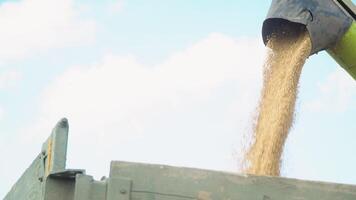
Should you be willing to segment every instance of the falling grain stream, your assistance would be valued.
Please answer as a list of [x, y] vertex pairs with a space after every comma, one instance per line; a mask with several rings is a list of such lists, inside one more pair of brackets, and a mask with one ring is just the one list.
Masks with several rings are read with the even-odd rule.
[[311, 42], [307, 31], [303, 31], [288, 33], [283, 32], [277, 35], [271, 37], [267, 45], [270, 50], [264, 68], [264, 75], [263, 86], [260, 99], [257, 118], [254, 127], [253, 141], [245, 156], [246, 162], [246, 167], [245, 172], [251, 174], [276, 176], [280, 176], [281, 161], [281, 157], [286, 139], [293, 122], [294, 112], [299, 80], [303, 66], [311, 51]]

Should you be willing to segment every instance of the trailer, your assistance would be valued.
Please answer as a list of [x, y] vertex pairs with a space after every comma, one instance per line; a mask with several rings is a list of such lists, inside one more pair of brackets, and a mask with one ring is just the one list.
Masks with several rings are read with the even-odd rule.
[[[71, 169], [66, 169], [66, 158], [68, 135], [68, 119], [62, 119], [57, 123], [48, 139], [44, 142], [40, 152], [29, 167], [6, 195], [4, 200], [187, 200], [191, 199], [200, 200], [343, 200], [356, 200], [356, 186], [352, 185], [318, 182], [300, 180], [277, 177], [257, 176], [187, 168], [116, 161], [111, 161], [110, 173], [109, 177], [95, 180], [83, 170]], [[270, 36], [287, 22], [300, 26], [305, 26], [312, 40], [312, 54], [325, 50], [356, 80], [356, 6], [349, 0], [273, 0], [270, 10], [264, 23], [262, 33], [264, 42], [267, 43]]]
[[187, 200], [191, 199], [200, 200], [313, 200], [356, 200], [356, 186], [351, 185], [317, 182], [292, 179], [277, 177], [257, 176], [187, 168], [159, 165], [112, 161], [110, 168], [110, 175], [99, 180], [95, 180], [83, 170], [65, 168], [68, 136], [68, 122], [65, 118], [57, 123], [48, 139], [44, 142], [41, 150], [32, 163], [6, 195], [5, 200]]

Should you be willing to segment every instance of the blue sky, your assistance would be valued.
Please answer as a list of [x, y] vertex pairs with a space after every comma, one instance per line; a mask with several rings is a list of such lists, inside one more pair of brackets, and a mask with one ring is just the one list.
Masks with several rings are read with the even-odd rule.
[[[0, 23], [4, 31], [0, 31], [0, 42], [2, 46], [0, 53], [0, 155], [4, 158], [0, 175], [0, 197], [5, 194], [39, 151], [42, 143], [56, 122], [62, 117], [68, 117], [71, 126], [68, 162], [69, 168], [86, 168], [89, 174], [99, 177], [108, 173], [110, 159], [157, 163], [238, 172], [241, 147], [244, 143], [243, 135], [248, 133], [261, 86], [261, 71], [265, 51], [261, 38], [261, 26], [271, 1], [255, 3], [236, 0], [214, 1], [178, 1], [107, 0], [103, 1], [71, 0], [19, 0], [15, 1], [0, 1]], [[356, 184], [356, 174], [355, 139], [356, 125], [353, 121], [356, 110], [356, 82], [323, 51], [309, 58], [304, 68], [301, 79], [294, 127], [288, 139], [284, 156], [283, 175], [289, 177]]]

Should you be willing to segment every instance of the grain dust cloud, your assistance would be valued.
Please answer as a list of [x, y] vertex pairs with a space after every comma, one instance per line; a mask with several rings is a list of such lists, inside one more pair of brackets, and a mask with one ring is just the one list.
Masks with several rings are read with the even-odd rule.
[[281, 158], [285, 141], [293, 122], [295, 104], [297, 96], [298, 84], [303, 66], [311, 51], [311, 40], [305, 28], [291, 31], [283, 30], [271, 37], [267, 45], [270, 50], [268, 54], [266, 62], [264, 66], [264, 77], [262, 90], [259, 105], [257, 110], [256, 121], [253, 128], [253, 140], [251, 145], [246, 152], [245, 159], [245, 172], [249, 174], [276, 176], [280, 176]]

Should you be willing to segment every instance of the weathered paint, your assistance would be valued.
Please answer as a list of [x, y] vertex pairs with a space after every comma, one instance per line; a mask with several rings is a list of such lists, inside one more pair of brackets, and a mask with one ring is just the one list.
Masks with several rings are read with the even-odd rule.
[[5, 197], [4, 200], [41, 200], [42, 198], [43, 180], [43, 174], [44, 170], [43, 165], [43, 155], [41, 154], [36, 157], [36, 158], [32, 163], [29, 168], [25, 171], [21, 177], [8, 193]]
[[48, 152], [47, 154], [46, 163], [47, 167], [46, 165], [46, 170], [45, 174], [47, 177], [52, 169], [52, 154], [53, 150], [52, 148], [53, 144], [53, 140], [51, 136], [50, 136], [48, 140], [47, 149], [46, 153], [47, 152]]
[[196, 169], [182, 168], [159, 165], [151, 165], [134, 163], [118, 162], [112, 162], [111, 167], [110, 178], [122, 177], [126, 177], [131, 179], [133, 183], [132, 192], [132, 199], [142, 199], [149, 200], [170, 198], [175, 200], [190, 199], [200, 199], [204, 200], [213, 199], [217, 199], [221, 200], [228, 199], [239, 199], [250, 200], [261, 199], [281, 200], [292, 199], [315, 200], [356, 200], [356, 187], [348, 185], [334, 184], [273, 177], [262, 177], [227, 173]]
[[[43, 200], [73, 200], [74, 194], [75, 185], [75, 181], [74, 179], [64, 178], [47, 178], [46, 180], [44, 194]], [[37, 200], [41, 200], [43, 199], [39, 199]]]
[[65, 169], [66, 155], [67, 144], [68, 134], [68, 123], [66, 119], [62, 119], [56, 125], [47, 141], [43, 144], [41, 152], [32, 163], [28, 169], [24, 173], [4, 198], [6, 200], [42, 200], [45, 187], [45, 183], [47, 176], [51, 173], [56, 170], [60, 171]]
[[[68, 125], [66, 120], [62, 120], [54, 129], [48, 140], [43, 144], [44, 148], [39, 155], [14, 186], [4, 200], [193, 200], [273, 200], [356, 200], [356, 186], [306, 181], [273, 177], [260, 177], [204, 170], [157, 165], [112, 161], [109, 177], [98, 181], [87, 175], [81, 170], [71, 170], [56, 168], [52, 167], [47, 177], [45, 172], [49, 164], [61, 167], [65, 166]], [[52, 151], [52, 159], [47, 155]]]
[[59, 172], [65, 170], [66, 163], [67, 143], [68, 137], [69, 127], [67, 119], [63, 118], [56, 125], [53, 129], [51, 135], [42, 146], [42, 152], [46, 152], [47, 158], [47, 165], [48, 171], [47, 175], [52, 173]]

